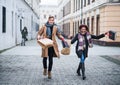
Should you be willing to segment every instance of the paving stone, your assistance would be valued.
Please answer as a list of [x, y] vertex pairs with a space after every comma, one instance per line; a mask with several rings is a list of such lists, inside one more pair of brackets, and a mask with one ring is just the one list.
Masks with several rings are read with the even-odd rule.
[[[42, 75], [43, 71], [42, 59], [39, 54], [35, 54], [36, 53], [38, 52], [38, 48], [40, 50], [35, 44], [31, 44], [36, 41], [31, 41], [33, 42], [29, 42], [30, 44], [28, 44], [28, 48], [26, 47], [22, 50], [29, 52], [33, 51], [30, 49], [34, 48], [32, 55], [28, 54], [29, 53], [23, 54], [18, 53], [20, 52], [16, 52], [19, 54], [8, 54], [8, 52], [4, 53], [0, 55], [0, 85], [120, 85], [120, 65], [117, 64], [107, 60], [102, 57], [99, 56], [101, 55], [89, 55], [85, 62], [86, 66], [86, 76], [87, 76], [86, 80], [82, 80], [81, 76], [77, 76], [76, 71], [78, 66], [79, 60], [74, 52], [74, 47], [71, 47], [72, 51], [71, 49], [72, 53], [71, 54], [67, 56], [61, 55], [61, 59], [55, 58], [54, 57], [54, 61], [52, 73], [52, 79], [48, 79], [47, 76], [44, 76]], [[9, 53], [17, 50], [18, 51], [22, 48], [18, 46], [19, 47], [9, 50]], [[61, 46], [60, 48], [62, 48]], [[35, 55], [33, 55], [34, 53]], [[29, 50], [26, 50], [27, 49]]]

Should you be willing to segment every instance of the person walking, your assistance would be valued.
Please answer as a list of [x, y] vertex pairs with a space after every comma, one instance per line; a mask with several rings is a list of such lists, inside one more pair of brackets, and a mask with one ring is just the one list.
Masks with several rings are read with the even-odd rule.
[[25, 46], [25, 42], [27, 39], [28, 34], [27, 27], [23, 27], [25, 28], [21, 31], [22, 37], [22, 39], [21, 46]]
[[[48, 73], [48, 78], [51, 79], [52, 77], [52, 72], [51, 74], [53, 63], [53, 57], [58, 57], [59, 58], [60, 57], [58, 47], [58, 45], [56, 41], [56, 36], [63, 41], [64, 41], [64, 38], [61, 34], [60, 28], [58, 28], [58, 27], [54, 22], [54, 17], [53, 16], [49, 16], [48, 20], [44, 26], [39, 30], [37, 37], [38, 40], [42, 38], [47, 38], [53, 40], [54, 44], [53, 47], [51, 47], [44, 49], [42, 47], [42, 52], [43, 62], [43, 66], [44, 70], [43, 71], [43, 75], [45, 75], [45, 77]], [[47, 58], [49, 58], [49, 64], [47, 69], [47, 67]]]
[[72, 44], [77, 41], [76, 48], [76, 53], [78, 57], [79, 59], [80, 57], [80, 61], [77, 69], [77, 73], [80, 77], [81, 76], [80, 69], [82, 72], [82, 79], [85, 80], [86, 79], [85, 72], [85, 60], [88, 56], [88, 47], [93, 47], [92, 43], [92, 39], [99, 39], [105, 37], [105, 35], [109, 34], [108, 33], [107, 31], [105, 34], [100, 34], [102, 35], [97, 36], [90, 34], [89, 29], [87, 26], [88, 25], [80, 25], [79, 27], [79, 31], [72, 40], [71, 43]]

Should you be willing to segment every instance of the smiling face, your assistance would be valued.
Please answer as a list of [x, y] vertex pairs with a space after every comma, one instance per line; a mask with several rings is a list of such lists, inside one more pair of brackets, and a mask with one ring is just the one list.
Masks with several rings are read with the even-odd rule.
[[83, 27], [80, 29], [80, 33], [83, 35], [85, 35], [87, 31], [85, 27]]
[[79, 26], [79, 32], [83, 35], [85, 35], [88, 31], [89, 33], [89, 28], [87, 27], [88, 26], [83, 24]]
[[48, 20], [49, 24], [53, 25], [54, 23], [54, 17], [50, 17]]

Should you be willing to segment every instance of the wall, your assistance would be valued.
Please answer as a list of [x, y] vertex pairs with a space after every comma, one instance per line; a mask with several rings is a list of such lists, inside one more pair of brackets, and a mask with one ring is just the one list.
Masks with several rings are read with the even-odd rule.
[[[38, 18], [28, 5], [29, 4], [26, 4], [24, 0], [0, 0], [0, 50], [6, 49], [21, 43], [21, 39], [22, 39], [20, 30], [24, 28], [25, 25], [28, 29], [28, 38], [29, 40], [35, 38], [36, 36], [36, 29], [39, 29], [35, 27], [38, 26]], [[3, 14], [2, 9], [3, 6], [6, 7], [6, 33], [3, 33], [2, 30], [2, 19], [3, 17], [2, 12]], [[22, 24], [20, 24], [20, 19], [22, 22]]]

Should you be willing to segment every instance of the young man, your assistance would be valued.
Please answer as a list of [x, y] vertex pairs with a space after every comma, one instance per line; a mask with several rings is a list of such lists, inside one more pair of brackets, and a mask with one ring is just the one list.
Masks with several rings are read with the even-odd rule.
[[[53, 62], [53, 57], [59, 57], [58, 45], [57, 44], [56, 40], [56, 36], [63, 41], [64, 41], [64, 38], [62, 37], [60, 29], [58, 27], [54, 22], [54, 17], [52, 16], [51, 15], [48, 19], [48, 20], [44, 26], [39, 30], [38, 34], [37, 39], [45, 38], [49, 38], [49, 39], [53, 40], [54, 44], [53, 47], [45, 48], [47, 49], [42, 49], [43, 64], [44, 69], [43, 74], [44, 75], [46, 76], [47, 74], [47, 69], [48, 71], [48, 77], [50, 80], [52, 76], [51, 75], [52, 68]], [[47, 68], [47, 58], [49, 58], [49, 62], [48, 69]]]

